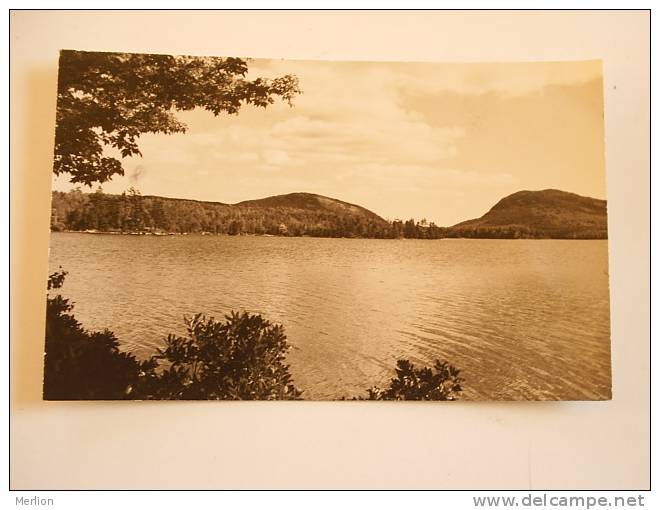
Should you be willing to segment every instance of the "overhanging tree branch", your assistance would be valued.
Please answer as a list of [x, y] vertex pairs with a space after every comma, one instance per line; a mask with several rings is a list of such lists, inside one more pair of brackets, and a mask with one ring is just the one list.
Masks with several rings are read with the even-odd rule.
[[253, 80], [246, 79], [248, 68], [247, 61], [239, 58], [201, 57], [120, 53], [87, 52], [64, 50], [60, 53], [55, 145], [53, 170], [56, 175], [67, 173], [71, 175], [71, 182], [89, 185], [106, 182], [114, 175], [124, 175], [124, 170], [120, 160], [104, 155], [104, 147], [112, 147], [118, 150], [123, 158], [141, 154], [136, 141], [144, 133], [170, 133], [185, 132], [186, 126], [176, 118], [175, 112], [203, 108], [217, 116], [222, 113], [237, 114], [243, 105], [250, 104], [265, 108], [279, 98], [291, 104], [292, 98], [301, 93], [296, 75], [287, 75], [273, 79], [257, 78]]

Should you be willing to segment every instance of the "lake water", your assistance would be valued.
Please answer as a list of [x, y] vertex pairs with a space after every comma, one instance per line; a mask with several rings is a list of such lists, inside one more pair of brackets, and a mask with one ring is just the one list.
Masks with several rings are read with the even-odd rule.
[[428, 365], [440, 357], [460, 368], [465, 379], [463, 399], [602, 399], [610, 396], [610, 338], [607, 241], [539, 240], [392, 240], [203, 236], [140, 236], [57, 233], [51, 234], [50, 270], [60, 267], [69, 272], [61, 293], [75, 302], [74, 315], [89, 329], [111, 328], [125, 347], [146, 358], [169, 333], [184, 334], [183, 316], [201, 312], [219, 318], [233, 309], [255, 312], [284, 325], [292, 349], [288, 356], [294, 380], [306, 399], [329, 399], [363, 394], [368, 387], [387, 384], [399, 357]]

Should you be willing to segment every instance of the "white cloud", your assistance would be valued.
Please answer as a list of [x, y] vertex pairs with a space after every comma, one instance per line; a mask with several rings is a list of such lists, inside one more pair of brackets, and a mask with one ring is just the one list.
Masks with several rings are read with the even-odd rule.
[[264, 150], [261, 154], [263, 160], [269, 165], [274, 167], [279, 166], [287, 165], [293, 163], [290, 157], [288, 152], [283, 150]]

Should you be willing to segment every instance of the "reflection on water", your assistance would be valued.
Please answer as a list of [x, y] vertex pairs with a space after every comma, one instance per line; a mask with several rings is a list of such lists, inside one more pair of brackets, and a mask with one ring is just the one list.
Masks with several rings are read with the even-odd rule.
[[253, 311], [284, 325], [292, 348], [288, 357], [296, 385], [304, 390], [304, 398], [328, 399], [361, 394], [373, 384], [386, 384], [399, 357], [427, 365], [439, 357], [459, 367], [465, 379], [463, 399], [601, 399], [610, 397], [610, 361], [607, 241], [525, 240], [390, 240], [201, 236], [135, 236], [53, 233], [51, 239], [50, 272], [61, 266], [70, 273], [61, 292], [75, 302], [75, 316], [89, 329], [111, 328], [126, 348], [147, 357], [170, 332], [183, 334], [182, 315], [202, 312], [219, 318], [232, 309]]

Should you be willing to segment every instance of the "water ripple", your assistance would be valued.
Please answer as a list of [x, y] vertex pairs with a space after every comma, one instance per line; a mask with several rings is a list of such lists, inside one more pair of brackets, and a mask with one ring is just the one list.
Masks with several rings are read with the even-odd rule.
[[447, 240], [439, 241], [190, 236], [116, 236], [55, 233], [51, 237], [51, 271], [61, 265], [69, 273], [62, 293], [76, 301], [75, 315], [88, 329], [113, 329], [125, 348], [147, 357], [169, 333], [184, 334], [183, 316], [199, 312], [220, 318], [233, 309], [259, 313], [284, 325], [293, 348], [289, 355], [292, 374], [307, 398], [327, 399], [360, 394], [374, 384], [387, 384], [397, 359], [405, 357], [425, 365], [440, 357], [460, 367], [465, 378], [465, 399], [598, 399], [610, 396], [610, 337], [606, 241], [547, 241]]

